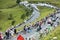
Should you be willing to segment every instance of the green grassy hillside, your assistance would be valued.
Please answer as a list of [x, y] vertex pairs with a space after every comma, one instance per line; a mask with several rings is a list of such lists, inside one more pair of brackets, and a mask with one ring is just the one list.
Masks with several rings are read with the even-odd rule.
[[[2, 12], [0, 14], [0, 26], [2, 30], [3, 31], [7, 29], [7, 28], [11, 26], [11, 23], [14, 19], [16, 21], [14, 25], [19, 24], [17, 23], [22, 23], [24, 21], [21, 19], [21, 15], [26, 13], [23, 9], [22, 7], [22, 9], [20, 8], [18, 9], [1, 9]], [[9, 14], [12, 14], [13, 16], [13, 20], [8, 20]], [[19, 20], [19, 21], [18, 22], [18, 20]], [[1, 31], [1, 30], [0, 29], [0, 31]]]
[[[25, 20], [21, 19], [21, 17], [24, 13], [25, 15], [27, 11], [25, 10], [29, 10], [24, 7], [25, 6], [20, 5], [20, 7], [17, 3], [16, 5], [16, 0], [0, 0], [0, 31], [4, 32], [5, 31], [11, 26], [12, 21], [14, 20], [15, 22], [14, 26], [17, 24], [21, 23]], [[8, 20], [10, 14], [12, 14], [13, 18], [14, 19], [12, 20]], [[26, 15], [25, 19], [29, 18], [27, 17]]]
[[9, 8], [15, 6], [16, 6], [16, 0], [0, 0], [0, 9], [5, 8]]

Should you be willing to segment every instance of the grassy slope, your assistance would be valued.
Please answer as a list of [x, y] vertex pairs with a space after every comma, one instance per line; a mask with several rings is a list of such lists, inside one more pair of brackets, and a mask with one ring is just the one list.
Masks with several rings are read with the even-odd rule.
[[[21, 19], [21, 15], [26, 13], [25, 9], [27, 9], [23, 6], [20, 6], [20, 7], [17, 5], [16, 4], [16, 0], [0, 0], [0, 31], [4, 32], [4, 31], [8, 29], [11, 25], [12, 20], [8, 20], [8, 18], [9, 16], [7, 15], [12, 14], [15, 21], [16, 21], [15, 24], [15, 25], [19, 23], [22, 23], [24, 20]], [[16, 6], [14, 6], [15, 4]], [[27, 18], [27, 17], [26, 16], [26, 18]]]
[[0, 0], [0, 8], [6, 8], [10, 7], [14, 5], [16, 5], [16, 0]]
[[51, 8], [46, 7], [42, 7], [38, 6], [38, 7], [40, 11], [40, 17], [37, 19], [40, 20], [49, 15], [50, 14], [51, 14], [56, 10]]
[[[24, 21], [21, 19], [21, 15], [25, 13], [25, 11], [21, 8], [18, 9], [1, 9], [2, 13], [0, 13], [1, 14], [0, 19], [1, 17], [0, 22], [0, 27], [2, 27], [2, 31], [6, 30], [11, 24], [12, 20], [7, 20], [9, 16], [7, 15], [11, 13], [12, 14], [15, 21], [16, 21], [15, 25]], [[4, 28], [4, 29], [3, 30], [3, 28]], [[1, 31], [1, 30], [0, 29], [0, 31]]]

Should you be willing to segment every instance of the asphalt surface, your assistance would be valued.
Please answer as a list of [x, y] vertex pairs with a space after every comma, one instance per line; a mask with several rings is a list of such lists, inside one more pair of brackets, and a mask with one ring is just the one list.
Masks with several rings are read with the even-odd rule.
[[[26, 22], [26, 23], [19, 26], [17, 25], [16, 29], [17, 28], [19, 27], [27, 24], [34, 21], [34, 20], [40, 16], [40, 13], [38, 8], [36, 7], [39, 6], [45, 6], [52, 8], [50, 7], [57, 8], [57, 7], [51, 5], [49, 6], [49, 4], [37, 3], [39, 4], [33, 4], [33, 8], [34, 6], [32, 14], [29, 20], [27, 21]], [[42, 25], [42, 27], [41, 31], [45, 31], [43, 30], [45, 29], [50, 25], [45, 24], [47, 25]], [[19, 34], [15, 37], [11, 37], [10, 39], [7, 40], [17, 40], [17, 37]], [[57, 16], [60, 15], [60, 14], [57, 14]], [[27, 6], [29, 4], [28, 2]], [[4, 40], [6, 40], [5, 38]], [[31, 4], [30, 3], [30, 5], [31, 5]]]

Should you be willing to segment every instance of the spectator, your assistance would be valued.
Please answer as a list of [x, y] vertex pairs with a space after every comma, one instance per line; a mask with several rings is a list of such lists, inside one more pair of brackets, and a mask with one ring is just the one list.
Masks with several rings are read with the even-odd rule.
[[6, 39], [8, 39], [10, 38], [10, 33], [9, 29], [6, 33], [5, 31]]
[[3, 40], [2, 35], [0, 32], [0, 40]]
[[28, 33], [32, 32], [31, 31], [31, 26], [29, 26], [28, 29]]
[[52, 23], [52, 20], [49, 18], [48, 17], [47, 23], [50, 24]]
[[43, 22], [44, 21], [40, 21], [39, 24], [39, 26], [41, 26]]
[[40, 31], [41, 30], [41, 26], [39, 25], [37, 29], [37, 31]]
[[31, 30], [29, 26], [28, 29], [29, 30]]
[[38, 23], [37, 21], [35, 26], [37, 27], [39, 25], [39, 21]]
[[28, 29], [25, 24], [24, 29], [25, 33]]
[[11, 37], [12, 36], [14, 35], [14, 31], [12, 30], [10, 30]]
[[16, 28], [15, 30], [14, 28], [14, 34], [18, 33], [17, 32]]

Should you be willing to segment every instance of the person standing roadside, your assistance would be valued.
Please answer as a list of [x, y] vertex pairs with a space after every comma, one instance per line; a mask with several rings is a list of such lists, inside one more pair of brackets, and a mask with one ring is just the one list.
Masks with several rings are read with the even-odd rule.
[[6, 38], [7, 39], [11, 38], [10, 37], [10, 30], [8, 30], [5, 32]]
[[0, 32], [0, 40], [3, 40], [2, 35]]
[[17, 30], [15, 28], [14, 30], [14, 34], [17, 34]]

